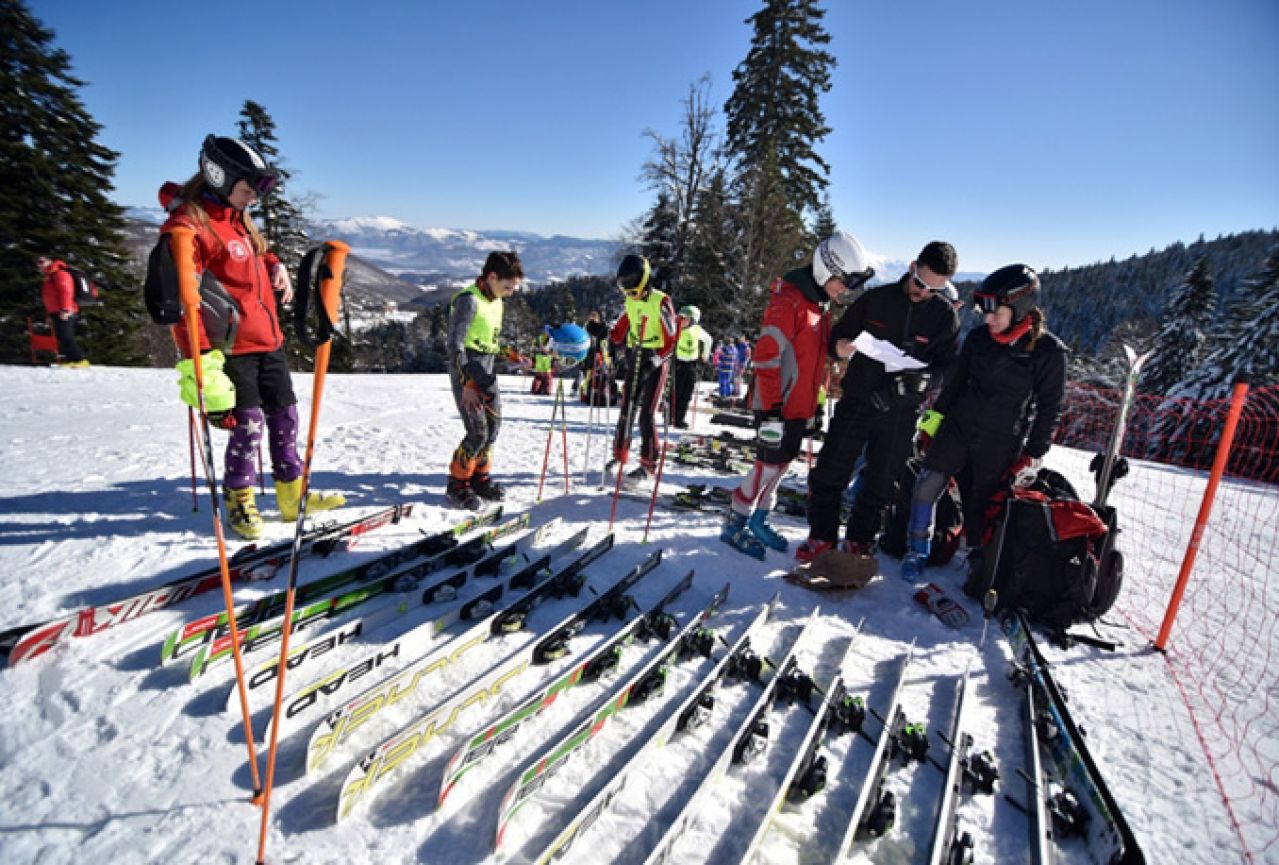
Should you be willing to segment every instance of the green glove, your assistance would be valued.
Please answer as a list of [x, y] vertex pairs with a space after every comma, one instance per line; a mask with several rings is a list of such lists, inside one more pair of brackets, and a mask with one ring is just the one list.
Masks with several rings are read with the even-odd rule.
[[[202, 355], [202, 368], [204, 383], [205, 410], [211, 414], [228, 412], [235, 407], [235, 392], [233, 384], [223, 369], [225, 358], [219, 350], [213, 350]], [[197, 389], [193, 360], [185, 359], [176, 364], [176, 368], [180, 375], [179, 384], [181, 401], [194, 408], [198, 408]]]
[[935, 437], [935, 436], [944, 416], [939, 412], [935, 410], [929, 409], [922, 414], [917, 423], [917, 429], [930, 437]]

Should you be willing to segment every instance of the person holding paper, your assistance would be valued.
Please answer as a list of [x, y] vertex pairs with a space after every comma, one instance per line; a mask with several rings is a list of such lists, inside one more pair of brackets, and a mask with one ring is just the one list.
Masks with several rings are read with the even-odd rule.
[[937, 240], [927, 244], [898, 281], [868, 290], [849, 307], [832, 329], [828, 345], [831, 356], [850, 359], [842, 383], [842, 392], [815, 467], [810, 472], [808, 514], [810, 536], [797, 550], [795, 559], [806, 563], [837, 547], [841, 500], [859, 458], [865, 450], [865, 465], [848, 522], [846, 539], [837, 551], [855, 557], [857, 567], [871, 576], [879, 570], [872, 549], [884, 508], [891, 501], [896, 481], [910, 455], [919, 410], [929, 393], [940, 387], [942, 374], [955, 360], [959, 327], [957, 313], [943, 295], [959, 263], [953, 245]]

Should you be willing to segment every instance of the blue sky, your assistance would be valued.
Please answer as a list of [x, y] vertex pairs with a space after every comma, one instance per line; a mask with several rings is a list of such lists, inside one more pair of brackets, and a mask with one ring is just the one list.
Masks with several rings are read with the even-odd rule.
[[[731, 92], [733, 69], [747, 53], [756, 0], [648, 0], [644, 2], [321, 2], [201, 3], [29, 0], [32, 9], [70, 54], [89, 110], [104, 127], [101, 142], [119, 151], [116, 201], [149, 206], [161, 181], [189, 177], [204, 133], [232, 134], [242, 101], [254, 98], [271, 112], [293, 179], [291, 194], [315, 193], [318, 216], [388, 215], [422, 227], [519, 230], [610, 238], [652, 202], [638, 175], [652, 148], [644, 129], [675, 136], [687, 87], [705, 72], [712, 76], [712, 102], [721, 107]], [[878, 255], [907, 260], [933, 237], [953, 241], [966, 271], [990, 270], [1015, 260], [1056, 268], [1127, 256], [1182, 240], [1279, 225], [1279, 8], [1275, 0], [1046, 0], [894, 3], [828, 0], [826, 24], [840, 62], [822, 106], [833, 132], [819, 147], [832, 169], [830, 191], [836, 220]]]

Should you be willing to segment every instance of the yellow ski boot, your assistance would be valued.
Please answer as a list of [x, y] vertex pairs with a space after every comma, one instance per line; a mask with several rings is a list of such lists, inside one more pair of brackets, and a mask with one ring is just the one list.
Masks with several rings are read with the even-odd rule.
[[[296, 522], [301, 495], [301, 478], [290, 481], [274, 481], [278, 508], [282, 520], [286, 522]], [[306, 512], [310, 515], [318, 512], [339, 508], [347, 504], [344, 495], [338, 492], [325, 493], [312, 490], [308, 492]]]
[[226, 488], [225, 493], [225, 500], [230, 528], [242, 538], [253, 540], [260, 538], [263, 530], [263, 522], [257, 508], [252, 486], [239, 489]]

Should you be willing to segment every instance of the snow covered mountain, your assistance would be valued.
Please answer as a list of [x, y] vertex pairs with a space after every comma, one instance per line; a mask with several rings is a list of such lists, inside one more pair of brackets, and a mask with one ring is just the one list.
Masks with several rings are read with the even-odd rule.
[[546, 282], [576, 275], [608, 273], [614, 266], [617, 244], [613, 241], [567, 237], [559, 235], [548, 237], [521, 231], [484, 231], [416, 227], [391, 217], [373, 216], [321, 221], [315, 224], [315, 235], [335, 238], [350, 244], [356, 254], [386, 270], [412, 282], [423, 284], [473, 278], [490, 251], [514, 249], [519, 252], [529, 278], [535, 282]]

